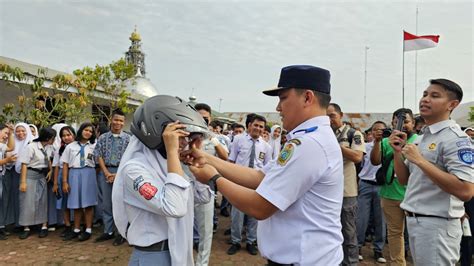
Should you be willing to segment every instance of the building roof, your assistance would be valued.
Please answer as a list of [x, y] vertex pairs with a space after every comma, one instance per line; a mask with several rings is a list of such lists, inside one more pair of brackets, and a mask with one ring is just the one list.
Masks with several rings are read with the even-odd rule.
[[51, 79], [55, 76], [58, 75], [66, 75], [70, 73], [63, 72], [46, 67], [21, 61], [15, 59], [2, 56], [0, 56], [0, 64], [5, 64], [10, 66], [11, 67], [16, 68], [16, 67], [20, 68], [23, 72], [33, 76], [37, 76], [40, 69], [44, 69], [47, 70], [45, 74], [46, 78]]

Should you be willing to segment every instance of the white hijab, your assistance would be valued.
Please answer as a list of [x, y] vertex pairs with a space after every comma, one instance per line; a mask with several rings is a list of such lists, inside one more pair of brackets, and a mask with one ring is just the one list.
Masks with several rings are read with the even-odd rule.
[[[25, 151], [26, 146], [34, 139], [34, 137], [28, 124], [27, 124], [23, 122], [22, 122], [15, 124], [14, 131], [15, 148], [13, 152], [13, 153], [17, 155], [17, 158], [20, 158], [21, 153]], [[20, 126], [24, 127], [26, 132], [26, 136], [24, 140], [19, 140], [16, 136], [16, 131], [19, 126], [20, 128]], [[16, 160], [15, 165], [15, 169], [17, 173], [21, 173], [21, 164], [20, 160]]]
[[[35, 137], [32, 133], [33, 137], [33, 140], [38, 138], [39, 134], [38, 128], [33, 124], [29, 124], [29, 127], [33, 127], [35, 129], [36, 135]], [[30, 129], [31, 131], [31, 128]]]
[[[273, 125], [271, 128], [269, 143], [272, 148], [272, 159], [273, 159], [277, 158], [280, 152], [281, 148], [281, 130], [282, 132], [281, 126], [277, 125]], [[280, 130], [280, 135], [278, 138], [274, 138], [273, 136], [274, 132], [278, 127]]]
[[[134, 136], [132, 136], [126, 150], [121, 159], [122, 162], [128, 162], [133, 159], [137, 160], [145, 166], [147, 166], [147, 171], [153, 172], [159, 176], [166, 177], [168, 172], [167, 167], [167, 162], [157, 150], [151, 150], [141, 143], [139, 139]], [[166, 217], [168, 225], [168, 238], [170, 249], [172, 265], [188, 265], [191, 259], [181, 253], [188, 248], [188, 251], [192, 250], [192, 242], [188, 239], [186, 239], [186, 234], [179, 233], [176, 231], [180, 230], [182, 221], [176, 218]], [[114, 183], [112, 194], [113, 210], [115, 224], [120, 234], [124, 237], [128, 224], [128, 220], [125, 214], [126, 212], [123, 197], [124, 185], [122, 169], [127, 163], [121, 163], [118, 170]], [[185, 178], [190, 179], [187, 175]]]

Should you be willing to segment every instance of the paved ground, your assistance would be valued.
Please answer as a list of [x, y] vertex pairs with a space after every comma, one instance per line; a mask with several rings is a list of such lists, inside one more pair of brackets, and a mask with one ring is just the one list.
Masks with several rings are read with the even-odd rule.
[[[39, 239], [36, 233], [26, 240], [19, 240], [15, 234], [10, 235], [8, 240], [0, 241], [0, 265], [80, 265], [103, 264], [126, 265], [131, 252], [131, 248], [125, 244], [119, 247], [114, 247], [111, 240], [104, 243], [94, 243], [93, 239], [100, 234], [100, 229], [94, 228], [93, 236], [90, 241], [82, 242], [63, 242], [59, 235], [61, 230], [55, 232], [51, 232], [47, 238]], [[236, 255], [230, 256], [225, 253], [229, 246], [227, 243], [228, 236], [224, 236], [224, 231], [229, 225], [230, 219], [221, 216], [218, 231], [214, 236], [210, 265], [265, 265], [265, 260], [259, 256], [261, 255], [253, 256], [247, 253], [245, 249], [240, 250]], [[363, 253], [365, 260], [358, 265], [377, 265], [373, 259], [371, 250], [368, 243], [363, 249]]]

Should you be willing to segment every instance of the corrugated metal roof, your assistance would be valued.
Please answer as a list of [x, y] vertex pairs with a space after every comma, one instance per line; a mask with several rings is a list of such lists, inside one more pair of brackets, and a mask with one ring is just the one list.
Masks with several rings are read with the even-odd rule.
[[63, 72], [45, 67], [43, 66], [32, 64], [14, 59], [2, 56], [0, 56], [0, 64], [5, 64], [10, 66], [14, 68], [16, 67], [20, 68], [23, 72], [27, 73], [33, 76], [37, 76], [38, 74], [38, 70], [41, 69], [45, 69], [47, 70], [45, 74], [46, 78], [51, 79], [55, 76], [58, 75], [65, 75], [70, 73]]

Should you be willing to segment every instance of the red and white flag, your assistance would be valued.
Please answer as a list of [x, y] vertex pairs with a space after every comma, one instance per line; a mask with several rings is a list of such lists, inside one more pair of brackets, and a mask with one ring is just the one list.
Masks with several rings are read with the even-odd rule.
[[417, 36], [404, 31], [404, 52], [418, 50], [436, 47], [438, 44], [440, 35], [431, 35]]

